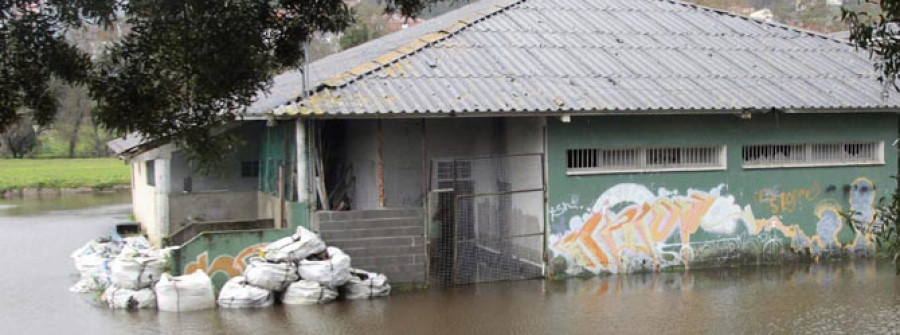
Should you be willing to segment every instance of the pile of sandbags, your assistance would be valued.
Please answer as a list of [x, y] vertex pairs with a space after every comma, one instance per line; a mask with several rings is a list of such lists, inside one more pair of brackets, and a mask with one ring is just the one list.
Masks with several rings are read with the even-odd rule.
[[159, 275], [165, 268], [165, 262], [162, 253], [152, 248], [145, 237], [130, 237], [122, 238], [115, 233], [108, 236], [95, 239], [70, 254], [80, 275], [80, 280], [69, 289], [73, 292], [84, 293], [96, 291], [104, 291], [118, 280], [122, 283], [121, 288], [137, 289], [147, 287], [154, 281], [158, 279]]
[[347, 299], [367, 299], [389, 295], [391, 289], [384, 275], [351, 268], [351, 258], [337, 247], [327, 247], [318, 235], [300, 226], [296, 233], [268, 244], [257, 257], [250, 258], [242, 276], [233, 277], [224, 285], [217, 299], [211, 279], [202, 269], [181, 277], [172, 277], [167, 272], [167, 250], [154, 249], [144, 237], [122, 238], [114, 234], [107, 238], [97, 238], [71, 254], [82, 279], [71, 290], [77, 292], [102, 291], [101, 300], [114, 309], [157, 308], [162, 311], [183, 312], [213, 308], [217, 305], [224, 308], [255, 308], [272, 306], [278, 297], [283, 304], [322, 304], [342, 296]]
[[298, 227], [296, 233], [268, 244], [261, 252], [259, 257], [254, 257], [249, 260], [243, 276], [234, 278], [227, 283], [218, 299], [219, 306], [233, 308], [271, 306], [270, 297], [277, 296], [283, 304], [316, 304], [325, 303], [336, 299], [340, 296], [339, 292], [343, 292], [347, 299], [365, 299], [390, 295], [390, 287], [385, 276], [351, 268], [351, 258], [337, 247], [327, 247], [318, 235], [302, 227]]
[[153, 286], [167, 269], [166, 256], [167, 250], [159, 250], [152, 247], [147, 239], [141, 236], [123, 238], [113, 232], [108, 236], [95, 239], [70, 254], [82, 278], [70, 290], [77, 293], [102, 292], [99, 299], [112, 309], [127, 309], [156, 308], [157, 298]]

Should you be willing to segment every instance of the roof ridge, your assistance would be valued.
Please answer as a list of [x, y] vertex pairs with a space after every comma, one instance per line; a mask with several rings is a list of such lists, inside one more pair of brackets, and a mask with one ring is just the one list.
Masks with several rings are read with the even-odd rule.
[[461, 18], [454, 23], [441, 29], [428, 33], [409, 42], [372, 60], [354, 67], [319, 84], [313, 91], [317, 92], [329, 87], [335, 88], [344, 86], [376, 70], [384, 68], [402, 58], [416, 53], [427, 47], [447, 39], [481, 21], [504, 11], [528, 0], [510, 0], [501, 1], [496, 5], [480, 11], [470, 17]]
[[776, 22], [767, 21], [751, 17], [747, 15], [743, 15], [725, 10], [710, 7], [688, 2], [684, 0], [656, 0], [660, 2], [668, 2], [672, 4], [687, 7], [691, 7], [710, 12], [715, 12], [716, 14], [745, 19], [760, 24], [774, 27], [805, 34], [833, 41], [833, 42], [844, 45], [853, 46], [852, 43], [830, 36], [824, 33], [804, 29]]
[[[510, 0], [506, 1], [498, 1], [499, 3], [468, 17], [459, 19], [455, 23], [417, 38], [367, 62], [361, 64], [322, 82], [312, 89], [313, 93], [329, 88], [335, 88], [342, 87], [370, 73], [386, 67], [400, 59], [416, 53], [427, 47], [447, 39], [483, 20], [505, 11], [514, 6], [524, 3], [529, 0]], [[686, 7], [692, 7], [702, 11], [711, 12], [721, 15], [744, 19], [756, 23], [821, 38], [835, 43], [853, 47], [852, 43], [821, 33], [803, 29], [775, 22], [766, 21], [724, 10], [701, 5], [681, 0], [655, 0], [659, 2], [667, 2], [671, 4]]]

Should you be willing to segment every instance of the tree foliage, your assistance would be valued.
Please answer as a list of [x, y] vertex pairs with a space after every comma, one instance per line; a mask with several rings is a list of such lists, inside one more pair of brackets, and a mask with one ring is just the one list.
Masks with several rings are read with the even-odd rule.
[[[900, 91], [896, 81], [897, 76], [900, 71], [900, 17], [900, 0], [861, 0], [853, 4], [846, 4], [842, 9], [842, 17], [851, 27], [850, 40], [857, 46], [869, 51], [879, 75], [879, 80], [885, 84], [883, 94], [887, 95], [890, 87]], [[895, 190], [889, 200], [881, 200], [876, 208], [876, 228], [874, 232], [877, 237], [878, 246], [892, 258], [900, 276], [900, 191]]]
[[853, 231], [864, 235], [874, 234], [876, 244], [882, 254], [890, 258], [895, 266], [896, 274], [900, 276], [900, 192], [894, 191], [889, 198], [880, 198], [874, 208], [875, 211], [871, 221], [864, 221], [859, 219], [861, 213], [855, 212], [851, 212], [843, 214], [849, 226]]
[[[213, 160], [220, 155], [229, 143], [213, 136], [217, 128], [234, 119], [260, 92], [268, 89], [274, 74], [283, 69], [297, 66], [302, 60], [304, 42], [317, 32], [340, 32], [353, 22], [352, 10], [341, 0], [238, 0], [222, 1], [198, 0], [0, 0], [0, 128], [12, 125], [23, 116], [18, 111], [26, 109], [37, 124], [46, 125], [52, 122], [58, 106], [49, 87], [50, 80], [57, 79], [70, 84], [86, 83], [97, 105], [93, 117], [102, 126], [118, 134], [140, 132], [146, 139], [170, 141], [187, 148], [202, 160]], [[129, 32], [106, 50], [106, 55], [94, 59], [65, 39], [66, 31], [87, 25], [106, 26], [117, 21], [125, 21], [130, 28]], [[413, 16], [434, 0], [385, 0], [386, 11]]]
[[850, 27], [850, 41], [857, 46], [867, 50], [875, 61], [875, 68], [879, 74], [879, 80], [885, 84], [885, 94], [887, 94], [887, 88], [892, 87], [900, 92], [900, 87], [896, 83], [896, 79], [900, 66], [900, 25], [900, 0], [852, 0], [846, 2], [842, 9], [842, 18]]

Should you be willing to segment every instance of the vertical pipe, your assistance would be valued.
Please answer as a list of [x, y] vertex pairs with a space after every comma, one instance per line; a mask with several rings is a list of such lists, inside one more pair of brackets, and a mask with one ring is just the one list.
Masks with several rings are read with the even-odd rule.
[[170, 234], [169, 204], [171, 161], [169, 157], [160, 157], [154, 160], [155, 187], [154, 188], [156, 199], [156, 216], [159, 223], [158, 231], [160, 240], [164, 241]]
[[457, 245], [458, 237], [458, 223], [459, 219], [458, 192], [459, 188], [457, 184], [458, 183], [457, 166], [457, 161], [455, 158], [451, 164], [453, 180], [452, 184], [453, 186], [453, 192], [451, 196], [452, 202], [451, 208], [453, 217], [451, 231], [451, 239], [449, 244], [451, 245], [453, 256], [451, 262], [451, 283], [456, 284], [457, 259], [458, 243]]
[[430, 179], [427, 179], [428, 175], [427, 162], [427, 152], [426, 127], [425, 120], [423, 119], [419, 122], [421, 122], [421, 149], [422, 187], [424, 202], [427, 206], [428, 190], [428, 186]]
[[382, 121], [379, 119], [377, 122], [376, 134], [377, 156], [377, 184], [378, 208], [385, 208], [385, 196], [384, 173], [383, 139]]
[[302, 88], [304, 101], [309, 98], [310, 85], [309, 80], [309, 39], [305, 39], [303, 47], [304, 56], [302, 68]]
[[278, 203], [276, 207], [275, 220], [275, 228], [283, 228], [284, 214], [285, 210], [284, 209], [285, 205], [284, 196], [284, 175], [285, 167], [284, 162], [278, 166], [278, 178], [277, 182], [278, 192]]
[[297, 177], [296, 186], [297, 197], [296, 202], [303, 204], [308, 200], [308, 174], [307, 137], [305, 124], [305, 120], [297, 117], [295, 125], [296, 157], [296, 173]]
[[430, 173], [431, 169], [428, 168], [427, 151], [426, 126], [426, 122], [423, 118], [421, 121], [421, 152], [423, 204], [423, 213], [424, 241], [423, 245], [425, 258], [424, 263], [424, 276], [426, 285], [430, 283], [430, 234], [431, 208], [429, 186], [431, 180]]

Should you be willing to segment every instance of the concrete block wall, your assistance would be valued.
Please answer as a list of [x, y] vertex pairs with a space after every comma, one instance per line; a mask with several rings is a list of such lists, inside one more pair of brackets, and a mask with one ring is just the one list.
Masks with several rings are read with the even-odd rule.
[[423, 213], [422, 209], [380, 209], [382, 210], [336, 211], [324, 211], [316, 213], [312, 229], [320, 234], [327, 245], [337, 247], [346, 252], [351, 258], [352, 267], [385, 274], [390, 283], [424, 283], [426, 279], [426, 253], [424, 232]]

